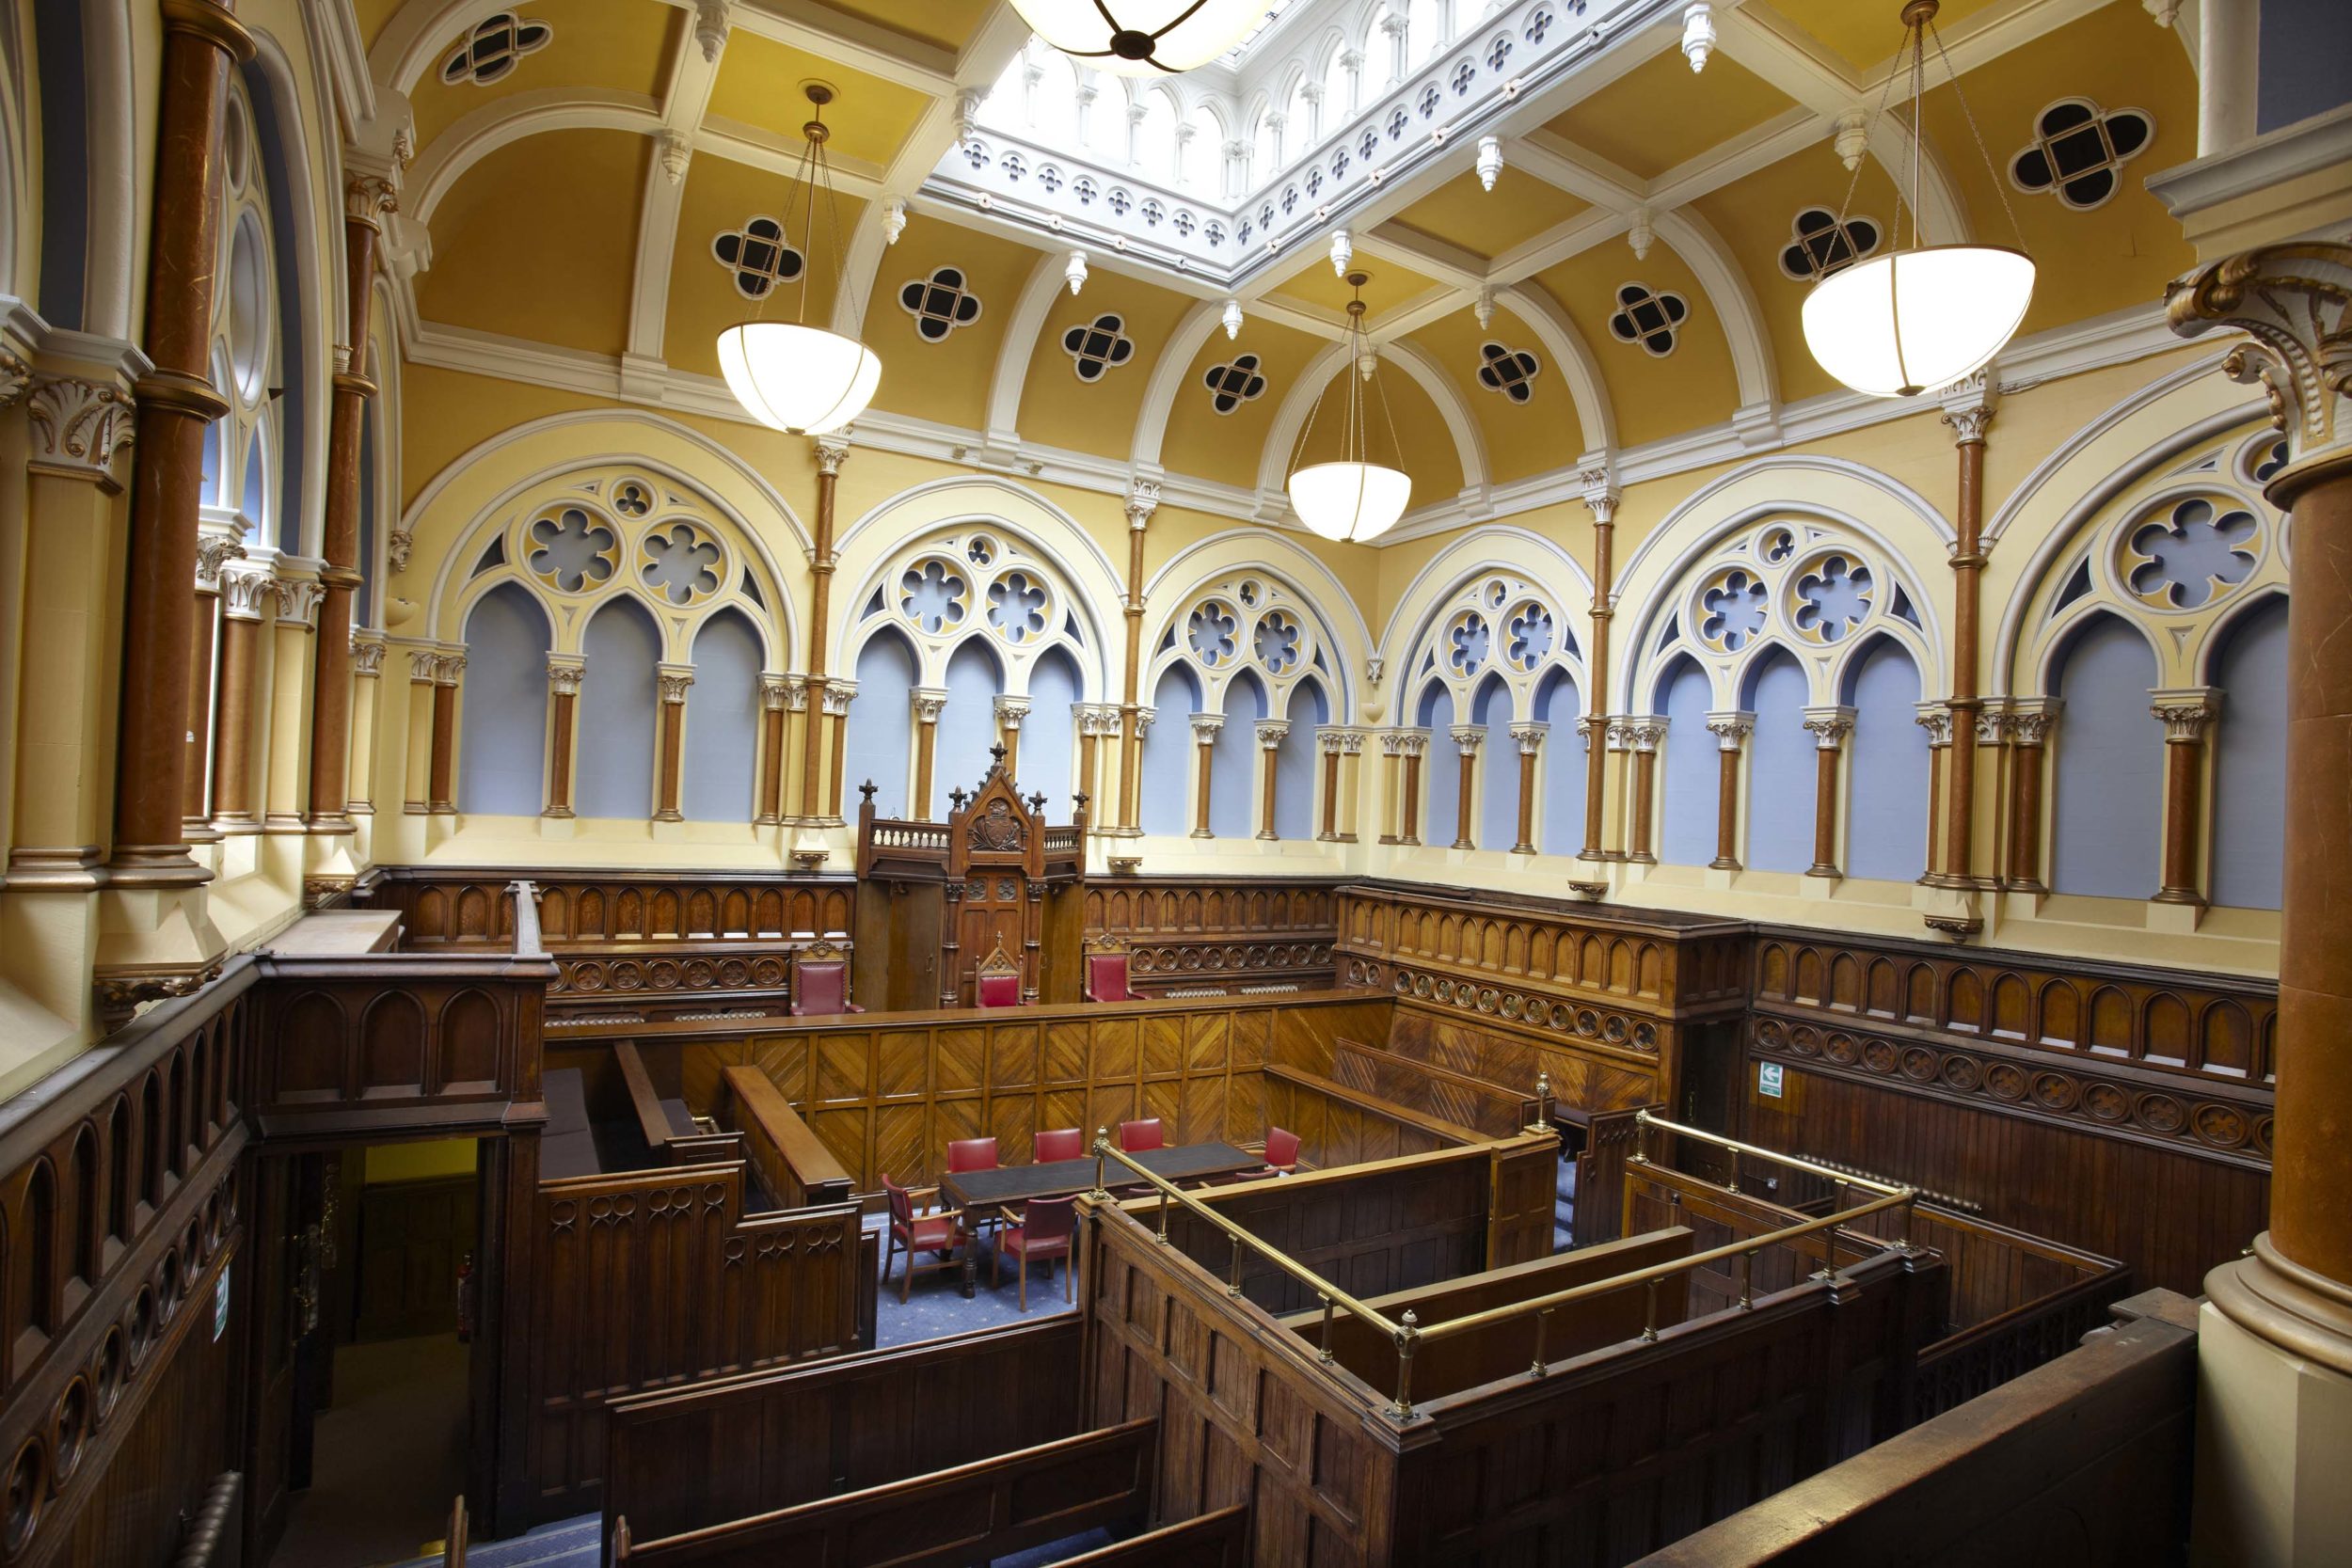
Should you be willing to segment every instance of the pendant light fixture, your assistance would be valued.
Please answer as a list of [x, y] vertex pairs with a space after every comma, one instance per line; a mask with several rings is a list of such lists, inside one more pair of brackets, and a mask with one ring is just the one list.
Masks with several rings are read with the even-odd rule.
[[[1819, 278], [1803, 306], [1803, 325], [1808, 347], [1823, 369], [1850, 388], [1870, 395], [1908, 397], [1948, 385], [1982, 368], [2009, 342], [2026, 312], [2035, 280], [2036, 265], [2021, 247], [1965, 245], [1923, 245], [1919, 240], [1918, 206], [1924, 131], [1925, 55], [1940, 0], [1908, 0], [1901, 10], [1905, 40], [1912, 102], [1911, 242], [1885, 254], [1851, 262]], [[1989, 172], [1994, 168], [1939, 37], [1934, 41]], [[1836, 233], [1842, 235], [1862, 161], [1858, 157]], [[2015, 232], [2017, 222], [1997, 170], [1992, 178]], [[1898, 179], [1896, 220], [1889, 233], [1899, 237], [1904, 192]], [[1882, 117], [1898, 71], [1890, 75], [1877, 113]]]
[[1036, 35], [1051, 46], [1108, 73], [1134, 76], [1180, 73], [1209, 63], [1239, 42], [1267, 11], [1270, 0], [1013, 0], [1014, 8]]
[[[808, 209], [803, 218], [798, 311], [793, 322], [755, 319], [730, 326], [719, 335], [718, 355], [726, 384], [748, 414], [762, 424], [790, 434], [818, 435], [840, 429], [863, 412], [874, 394], [881, 371], [881, 360], [858, 340], [805, 324], [815, 209], [821, 185], [830, 214], [837, 288], [848, 284], [840, 275], [839, 223], [825, 150], [830, 132], [821, 120], [822, 109], [835, 96], [830, 85], [811, 81], [803, 87], [813, 107], [813, 118], [803, 128], [806, 143], [797, 179], [806, 189]], [[786, 245], [791, 224], [792, 206], [787, 198], [777, 245]], [[762, 295], [762, 309], [774, 293], [780, 278]]]
[[1377, 378], [1378, 359], [1363, 335], [1364, 304], [1360, 291], [1370, 277], [1359, 270], [1345, 278], [1355, 293], [1347, 307], [1349, 364], [1338, 379], [1345, 384], [1341, 458], [1333, 461], [1296, 467], [1332, 385], [1327, 382], [1317, 397], [1295, 448], [1286, 487], [1294, 510], [1311, 531], [1332, 542], [1368, 543], [1393, 527], [1410, 501], [1411, 481], [1401, 469], [1370, 462], [1363, 386], [1370, 384], [1377, 394], [1391, 452], [1400, 451], [1391, 417]]

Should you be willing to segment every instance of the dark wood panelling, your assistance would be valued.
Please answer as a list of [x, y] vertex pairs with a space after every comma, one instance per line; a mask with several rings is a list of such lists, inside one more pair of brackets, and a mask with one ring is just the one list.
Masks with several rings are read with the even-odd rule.
[[1005, 1164], [1025, 1163], [1037, 1130], [1076, 1127], [1088, 1133], [1136, 1117], [1160, 1117], [1169, 1141], [1257, 1143], [1267, 1125], [1261, 1069], [1266, 1061], [1327, 1059], [1336, 1034], [1383, 1027], [1389, 1004], [1383, 999], [1322, 994], [1277, 999], [1225, 998], [986, 1010], [960, 1009], [752, 1022], [714, 1021], [566, 1029], [549, 1045], [550, 1065], [579, 1066], [592, 1078], [608, 1068], [613, 1039], [633, 1040], [658, 1085], [677, 1089], [697, 1109], [715, 1104], [723, 1068], [752, 1065], [769, 1076], [864, 1193], [878, 1191], [882, 1173], [910, 1184], [936, 1180], [952, 1139], [994, 1135]]
[[2120, 1303], [2117, 1332], [2093, 1337], [2055, 1361], [1884, 1444], [1861, 1460], [1803, 1481], [1641, 1560], [1645, 1568], [1842, 1568], [1847, 1564], [1899, 1561], [1932, 1568], [1995, 1563], [2023, 1568], [2139, 1568], [2180, 1561], [2189, 1522], [2197, 1337], [2194, 1303], [2165, 1291]]
[[745, 1217], [744, 1167], [737, 1164], [567, 1180], [539, 1186], [535, 1212], [537, 1311], [529, 1334], [532, 1421], [528, 1462], [537, 1518], [560, 1518], [597, 1506], [606, 1469], [606, 1404], [617, 1395], [866, 1348], [872, 1323], [860, 1322], [861, 1282], [876, 1266], [853, 1204]]
[[1302, 1158], [1309, 1165], [1324, 1168], [1463, 1146], [1478, 1140], [1474, 1130], [1438, 1120], [1311, 1073], [1270, 1064], [1263, 1070], [1268, 1122], [1299, 1135]]
[[1331, 983], [1341, 881], [1335, 879], [1268, 881], [1263, 879], [1122, 877], [1089, 882], [1085, 890], [1085, 929], [1123, 938], [1131, 946], [1131, 984], [1145, 994], [1201, 985], [1235, 986], [1294, 982], [1311, 989]]
[[385, 1183], [362, 1188], [359, 1197], [356, 1339], [364, 1340], [399, 1338], [454, 1332], [457, 1326], [456, 1296], [459, 1263], [475, 1249], [478, 1224], [477, 1178], [469, 1175]]
[[1532, 1082], [1526, 1094], [1513, 1094], [1475, 1077], [1383, 1049], [1343, 1039], [1335, 1048], [1332, 1076], [1344, 1085], [1385, 1101], [1495, 1137], [1512, 1136], [1535, 1119]]
[[607, 1536], [624, 1513], [641, 1539], [674, 1534], [846, 1491], [879, 1485], [1052, 1440], [1082, 1430], [1076, 1378], [1081, 1335], [1079, 1320], [1064, 1313], [1046, 1321], [716, 1381], [687, 1389], [618, 1401], [611, 1408], [611, 1467], [604, 1506]]
[[[839, 942], [850, 935], [856, 884], [850, 878], [759, 877], [556, 868], [534, 868], [527, 874], [539, 890], [540, 932], [552, 952], [596, 943], [670, 942], [713, 944], [825, 937]], [[390, 867], [364, 896], [369, 907], [400, 909], [404, 917], [405, 949], [417, 951], [444, 946], [506, 948], [514, 936], [513, 911], [505, 890], [517, 874], [511, 870], [450, 870], [437, 867]]]

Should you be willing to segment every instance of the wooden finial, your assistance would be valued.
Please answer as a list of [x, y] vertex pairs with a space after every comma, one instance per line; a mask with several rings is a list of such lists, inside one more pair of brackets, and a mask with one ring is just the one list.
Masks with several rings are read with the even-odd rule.
[[859, 785], [859, 792], [864, 801], [867, 804], [871, 804], [878, 791], [878, 786], [870, 778]]

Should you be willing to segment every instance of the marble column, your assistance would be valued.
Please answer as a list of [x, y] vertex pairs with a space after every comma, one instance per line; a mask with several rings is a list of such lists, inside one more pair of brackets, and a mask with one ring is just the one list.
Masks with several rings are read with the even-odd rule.
[[658, 822], [682, 822], [681, 801], [683, 759], [682, 749], [686, 705], [690, 689], [694, 683], [694, 671], [691, 665], [658, 664], [657, 678], [659, 696], [658, 785], [654, 820]]
[[208, 532], [199, 534], [194, 584], [195, 609], [187, 670], [186, 756], [183, 765], [183, 837], [191, 844], [216, 841], [221, 835], [212, 825], [208, 808], [208, 760], [212, 735], [215, 671], [219, 637], [222, 570], [229, 561], [244, 559], [246, 553], [241, 541], [231, 533]]
[[1191, 837], [1204, 839], [1213, 837], [1210, 823], [1214, 749], [1225, 720], [1219, 715], [1193, 714], [1189, 721], [1196, 744], [1197, 774], [1195, 816]]
[[1448, 731], [1457, 752], [1458, 783], [1455, 836], [1450, 847], [1460, 850], [1476, 848], [1472, 832], [1478, 788], [1477, 767], [1478, 751], [1486, 736], [1485, 728], [1475, 725], [1458, 725]]
[[445, 654], [435, 657], [433, 670], [427, 807], [430, 816], [454, 816], [453, 791], [457, 706], [467, 657], [461, 654]]
[[377, 727], [382, 698], [381, 673], [387, 647], [379, 632], [356, 636], [351, 642], [354, 690], [348, 813], [355, 818], [373, 816]]
[[1518, 781], [1517, 835], [1512, 849], [1515, 853], [1534, 854], [1534, 832], [1536, 804], [1538, 754], [1549, 727], [1545, 721], [1512, 724], [1509, 734], [1516, 744], [1518, 759]]
[[1009, 777], [1018, 780], [1019, 752], [1022, 723], [1031, 710], [1031, 701], [1028, 697], [999, 694], [993, 701], [999, 739], [1005, 749], [1004, 768]]
[[1844, 742], [1855, 724], [1855, 710], [1849, 705], [1805, 707], [1803, 720], [1804, 729], [1816, 737], [1817, 747], [1814, 857], [1806, 876], [1835, 879], [1843, 876], [1838, 864], [1838, 800]]
[[1427, 729], [1403, 732], [1398, 737], [1404, 770], [1400, 807], [1398, 844], [1409, 847], [1421, 846], [1420, 827], [1422, 772], [1432, 733]]
[[[1613, 515], [1620, 499], [1605, 468], [1583, 471], [1583, 500], [1591, 512], [1595, 528], [1595, 571], [1588, 667], [1591, 689], [1586, 694], [1587, 721], [1605, 727], [1608, 717], [1611, 636], [1613, 614]], [[1607, 749], [1588, 736], [1585, 762], [1587, 772], [1583, 842], [1579, 858], [1590, 862], [1610, 858], [1603, 845], [1607, 790]]]
[[[820, 436], [813, 438], [817, 467], [816, 535], [811, 557], [812, 576], [806, 672], [807, 689], [812, 692], [826, 691], [832, 578], [835, 568], [834, 554], [837, 479], [850, 449], [842, 436]], [[811, 822], [839, 816], [837, 784], [828, 798], [824, 790], [823, 750], [819, 743], [818, 703], [810, 702], [803, 751], [800, 801], [802, 817]], [[840, 758], [835, 758], [834, 774], [840, 772]]]
[[1740, 870], [1742, 864], [1739, 857], [1739, 803], [1742, 747], [1745, 739], [1754, 731], [1755, 714], [1742, 711], [1724, 711], [1707, 714], [1707, 729], [1717, 737], [1719, 749], [1718, 852], [1708, 867], [1720, 870]]
[[1338, 840], [1341, 761], [1343, 739], [1347, 732], [1327, 728], [1317, 731], [1317, 746], [1322, 758], [1322, 800], [1321, 824], [1315, 835], [1319, 841], [1329, 842]]
[[826, 800], [824, 826], [842, 826], [846, 760], [846, 724], [857, 689], [855, 680], [828, 678], [822, 696], [822, 711], [830, 753], [830, 784]]
[[205, 426], [229, 411], [208, 379], [220, 213], [220, 144], [230, 67], [253, 57], [251, 36], [217, 0], [165, 0], [144, 344], [153, 368], [136, 382], [137, 425], [124, 600], [121, 696], [118, 728], [114, 842], [107, 879], [116, 885], [187, 886], [210, 878], [190, 856], [183, 835], [188, 684], [179, 665], [192, 643], [194, 606], [187, 580], [197, 558]]
[[2168, 320], [2185, 337], [2228, 327], [2247, 333], [2222, 362], [2227, 376], [2261, 388], [2288, 443], [2288, 461], [2265, 484], [2265, 499], [2294, 518], [2288, 624], [2285, 816], [2289, 828], [2281, 914], [2270, 1223], [2247, 1255], [2208, 1274], [2200, 1343], [2198, 1485], [2191, 1553], [2200, 1561], [2267, 1565], [2352, 1560], [2352, 1489], [2344, 1485], [2345, 1433], [2352, 1433], [2352, 641], [2344, 633], [2341, 588], [2352, 568], [2352, 246], [2311, 240], [2265, 246], [2203, 265], [2169, 288]]
[[779, 824], [783, 818], [782, 788], [787, 737], [787, 686], [783, 674], [763, 673], [760, 678], [760, 703], [759, 768], [754, 824], [763, 826]]
[[2013, 891], [2038, 894], [2048, 891], [2042, 879], [2042, 836], [2047, 760], [2046, 739], [2063, 706], [2058, 699], [2012, 699], [2006, 718], [2011, 752], [2009, 855], [2005, 886]]
[[[1628, 715], [1622, 722], [1627, 744], [1630, 747], [1633, 760], [1630, 790], [1630, 838], [1626, 858], [1629, 862], [1646, 864], [1657, 863], [1654, 825], [1655, 803], [1658, 790], [1656, 768], [1659, 746], [1667, 735], [1669, 718], [1657, 715]], [[1585, 736], [1589, 747], [1594, 737], [1588, 729]]]
[[2154, 902], [2204, 907], [2201, 874], [2205, 835], [2203, 803], [2207, 731], [2220, 712], [2221, 692], [2213, 687], [2152, 690], [2152, 716], [2164, 725], [2166, 736], [2166, 771], [2161, 888], [2153, 895]]
[[1279, 748], [1289, 734], [1289, 724], [1282, 721], [1259, 721], [1255, 727], [1255, 737], [1261, 754], [1262, 790], [1260, 823], [1256, 836], [1262, 840], [1275, 840], [1278, 836], [1276, 826], [1276, 808], [1279, 773]]
[[911, 690], [911, 706], [916, 724], [914, 797], [907, 815], [914, 820], [933, 821], [932, 802], [934, 788], [937, 726], [950, 694], [946, 689], [919, 688]]
[[558, 820], [575, 817], [574, 791], [577, 708], [584, 676], [584, 656], [550, 654], [548, 658], [548, 696], [547, 791], [542, 816]]
[[1140, 694], [1145, 546], [1149, 523], [1160, 502], [1159, 484], [1139, 480], [1133, 482], [1124, 510], [1129, 526], [1129, 555], [1126, 586], [1122, 606], [1124, 624], [1124, 656], [1122, 676], [1122, 713], [1125, 722], [1120, 752], [1120, 808], [1115, 819], [1119, 828], [1128, 832], [1139, 832], [1141, 730], [1136, 721]]
[[354, 597], [364, 581], [358, 562], [362, 435], [369, 406], [378, 388], [364, 375], [381, 217], [396, 205], [390, 182], [375, 176], [359, 176], [347, 182], [343, 229], [347, 312], [336, 348], [322, 548], [325, 562], [320, 578], [324, 591], [313, 672], [309, 818], [313, 832], [333, 834], [357, 832], [347, 809], [353, 687], [349, 645]]
[[1971, 393], [1949, 404], [1942, 419], [1953, 433], [1957, 456], [1956, 539], [1949, 559], [1954, 589], [1952, 689], [1947, 704], [1953, 726], [1946, 784], [1945, 838], [1940, 868], [1929, 879], [1938, 885], [1962, 889], [1975, 888], [1974, 853], [1978, 717], [1981, 706], [1979, 683], [1980, 590], [1985, 560], [1980, 540], [1986, 433], [1994, 414], [1988, 382], [1981, 372], [1970, 381]]

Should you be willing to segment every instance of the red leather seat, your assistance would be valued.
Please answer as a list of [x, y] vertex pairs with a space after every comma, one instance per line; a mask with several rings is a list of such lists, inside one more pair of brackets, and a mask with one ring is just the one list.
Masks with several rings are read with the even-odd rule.
[[1036, 1133], [1034, 1143], [1034, 1159], [1039, 1164], [1081, 1158], [1086, 1153], [1086, 1141], [1081, 1129], [1071, 1129], [1043, 1131]]
[[[960, 1212], [946, 1211], [918, 1216], [914, 1212], [913, 1194], [886, 1174], [882, 1175], [889, 1214], [889, 1234], [882, 1274], [885, 1282], [897, 1254], [903, 1249], [910, 1259], [901, 1285], [901, 1302], [907, 1301], [914, 1274], [961, 1267], [961, 1261], [952, 1255], [956, 1246], [966, 1239]], [[924, 1254], [947, 1253], [946, 1258], [927, 1263], [917, 1261]]]
[[789, 1011], [792, 1016], [818, 1016], [863, 1012], [866, 1009], [848, 1000], [849, 965], [846, 960], [800, 960], [793, 965]]
[[1123, 1121], [1120, 1124], [1118, 1147], [1124, 1152], [1136, 1153], [1164, 1148], [1163, 1123], [1159, 1117]]
[[1035, 1199], [1026, 1204], [1021, 1224], [1005, 1229], [996, 1239], [992, 1285], [1001, 1285], [1002, 1263], [1009, 1255], [1018, 1259], [1020, 1287], [1019, 1310], [1026, 1312], [1026, 1269], [1032, 1258], [1045, 1263], [1050, 1273], [1053, 1259], [1062, 1259], [1066, 1301], [1073, 1299], [1069, 1267], [1074, 1228], [1074, 1200], [1071, 1198]]
[[1021, 1005], [1021, 981], [1018, 974], [980, 974], [976, 977], [976, 1004], [982, 1008], [1014, 1007]]
[[947, 1147], [947, 1169], [950, 1174], [998, 1168], [997, 1139], [992, 1137], [952, 1140]]
[[1299, 1155], [1300, 1140], [1297, 1134], [1269, 1124], [1264, 1146], [1266, 1174], [1291, 1175], [1295, 1169]]
[[1085, 1000], [1098, 1002], [1119, 1002], [1141, 1000], [1129, 984], [1129, 955], [1123, 952], [1088, 954], [1085, 958], [1083, 992]]

